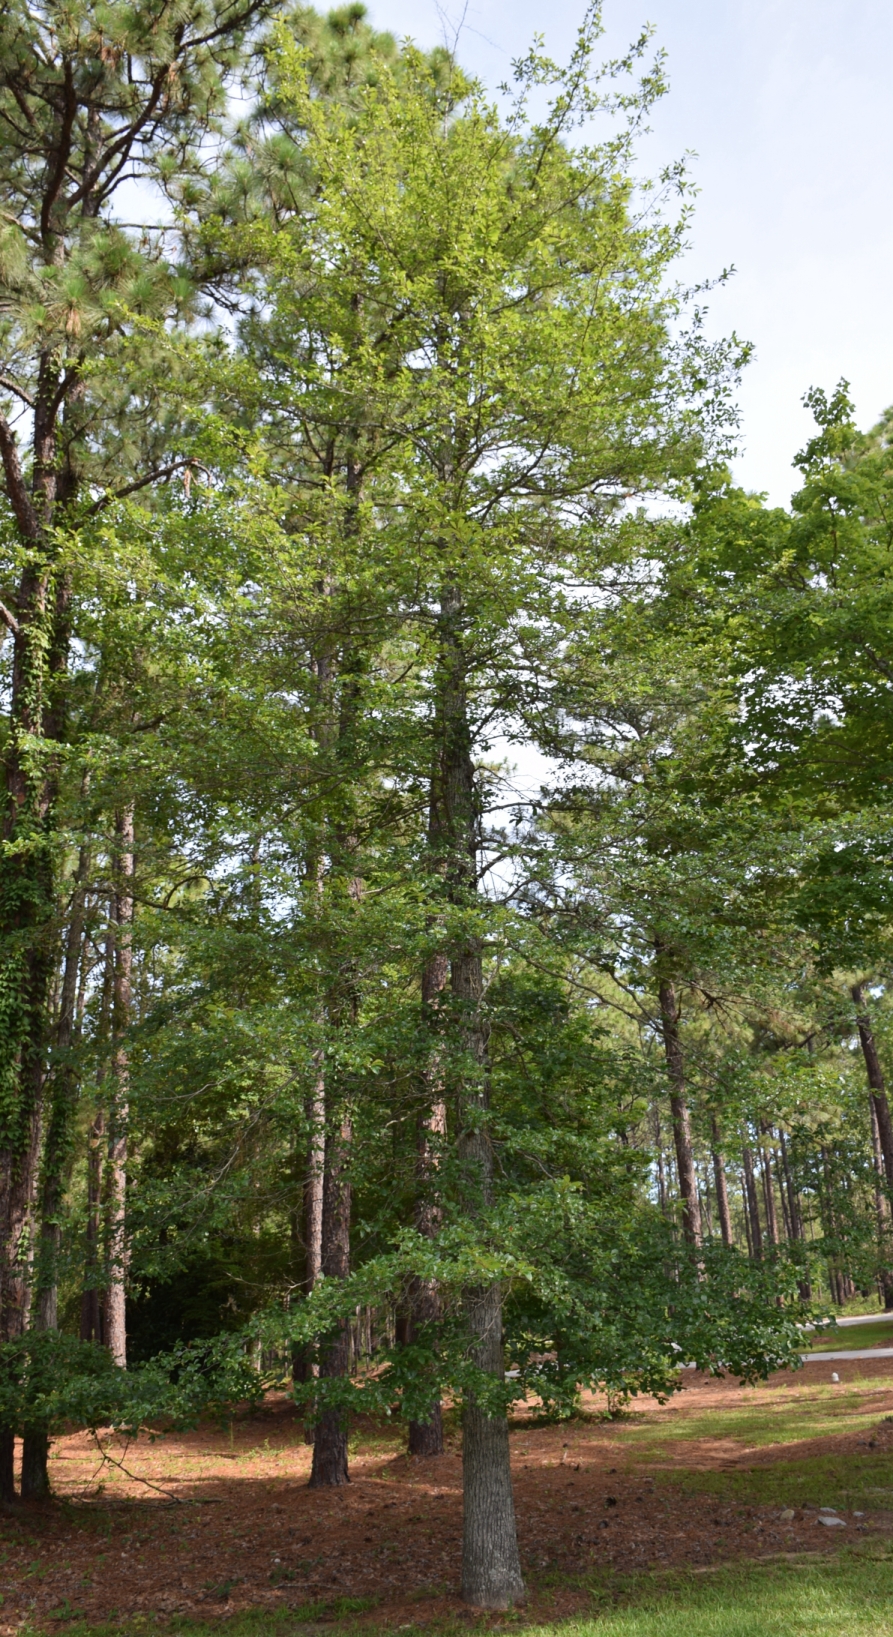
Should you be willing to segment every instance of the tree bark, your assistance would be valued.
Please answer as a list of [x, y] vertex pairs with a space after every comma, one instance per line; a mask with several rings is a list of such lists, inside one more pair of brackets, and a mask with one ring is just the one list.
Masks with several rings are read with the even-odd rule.
[[[435, 713], [435, 752], [431, 783], [429, 830], [442, 852], [444, 883], [450, 902], [459, 909], [474, 907], [477, 897], [478, 820], [467, 688], [467, 663], [463, 645], [463, 601], [458, 587], [446, 582], [440, 596]], [[510, 1466], [507, 1415], [487, 1413], [474, 1394], [467, 1393], [463, 1409], [463, 1531], [462, 1596], [475, 1607], [507, 1609], [523, 1595]], [[449, 961], [452, 1002], [467, 1067], [458, 1074], [455, 1094], [457, 1151], [467, 1214], [473, 1219], [489, 1203], [492, 1191], [493, 1159], [487, 1123], [486, 1026], [482, 1013], [482, 962], [479, 946], [469, 943], [458, 948]], [[502, 1289], [497, 1283], [466, 1292], [465, 1307], [472, 1357], [482, 1371], [503, 1382]]]
[[717, 1120], [714, 1115], [711, 1126], [713, 1143], [712, 1159], [722, 1242], [729, 1249], [733, 1244], [733, 1234], [726, 1176], [720, 1142], [720, 1137]]
[[97, 1109], [89, 1134], [87, 1160], [87, 1213], [84, 1282], [81, 1300], [80, 1337], [83, 1341], [105, 1342], [105, 1308], [102, 1300], [100, 1255], [101, 1237], [101, 1208], [103, 1173], [103, 1148], [106, 1131], [104, 1110], [101, 1106]]
[[763, 1242], [752, 1156], [749, 1146], [745, 1143], [742, 1152], [745, 1186], [745, 1208], [749, 1219], [752, 1253], [755, 1259], [760, 1259], [762, 1255]]
[[87, 876], [89, 861], [87, 849], [82, 846], [74, 879], [65, 952], [55, 1044], [58, 1060], [52, 1071], [50, 1083], [50, 1105], [44, 1149], [40, 1215], [40, 1244], [37, 1258], [34, 1327], [44, 1331], [57, 1329], [58, 1283], [58, 1257], [61, 1240], [60, 1215], [63, 1191], [72, 1153], [75, 1115], [79, 1090], [79, 1079], [70, 1057], [77, 1031], [77, 1008], [80, 974], [83, 958]]
[[871, 1100], [878, 1129], [887, 1187], [893, 1189], [893, 1122], [886, 1093], [884, 1077], [861, 984], [854, 984], [851, 992], [857, 1011], [856, 1021], [865, 1064]]
[[891, 1242], [890, 1202], [885, 1187], [885, 1174], [880, 1136], [874, 1102], [870, 1097], [869, 1106], [872, 1140], [872, 1154], [875, 1177], [875, 1207], [880, 1266], [877, 1277], [885, 1311], [893, 1311], [893, 1273], [888, 1264]]
[[[795, 1237], [791, 1218], [780, 1149], [776, 1152], [775, 1169], [775, 1179], [778, 1190], [778, 1196], [781, 1206], [782, 1224], [785, 1237], [788, 1242], [793, 1242]], [[782, 1135], [779, 1130], [779, 1140]]]
[[[88, 854], [82, 846], [74, 882], [60, 995], [56, 1042], [59, 1059], [51, 1078], [50, 1110], [44, 1147], [40, 1219], [40, 1235], [35, 1273], [36, 1296], [32, 1324], [37, 1333], [57, 1330], [58, 1286], [58, 1257], [61, 1241], [60, 1215], [64, 1185], [69, 1166], [79, 1082], [69, 1056], [75, 1032], [79, 974], [82, 960]], [[23, 1499], [42, 1500], [51, 1495], [48, 1470], [49, 1437], [47, 1426], [37, 1425], [24, 1429], [21, 1482]]]
[[[441, 1206], [436, 1194], [435, 1179], [447, 1127], [446, 1107], [438, 1055], [434, 1050], [424, 1074], [427, 1108], [419, 1119], [417, 1143], [417, 1192], [415, 1225], [418, 1232], [428, 1238], [435, 1238], [441, 1224]], [[421, 1421], [410, 1419], [408, 1431], [408, 1446], [410, 1455], [429, 1458], [444, 1455], [442, 1406], [438, 1398], [432, 1404], [429, 1416]], [[433, 1327], [440, 1317], [440, 1302], [436, 1283], [417, 1278], [412, 1281], [409, 1293], [409, 1319], [406, 1338], [410, 1343], [423, 1327]], [[436, 1028], [436, 1007], [449, 979], [449, 961], [445, 954], [437, 953], [427, 962], [422, 976], [422, 1015], [433, 1033]]]
[[306, 1294], [311, 1294], [322, 1270], [323, 1220], [323, 1201], [326, 1145], [325, 1126], [325, 1082], [320, 1063], [320, 1070], [308, 1101], [309, 1138], [303, 1203], [304, 1229], [304, 1278]]
[[[305, 1298], [312, 1293], [322, 1269], [323, 1206], [326, 1143], [325, 1130], [326, 1119], [325, 1082], [321, 1053], [316, 1056], [317, 1075], [306, 1104], [308, 1135], [302, 1197], [303, 1276], [302, 1291]], [[299, 1345], [292, 1349], [292, 1376], [295, 1383], [306, 1383], [319, 1372], [313, 1345]], [[305, 1442], [312, 1444], [315, 1435], [312, 1411], [305, 1424]]]
[[[780, 1243], [774, 1196], [773, 1192], [770, 1159], [768, 1149], [764, 1140], [760, 1144], [762, 1178], [768, 1239], [775, 1248]], [[766, 1123], [761, 1121], [760, 1128], [761, 1137], [765, 1139], [767, 1132]]]
[[791, 1173], [785, 1136], [783, 1130], [779, 1132], [779, 1144], [783, 1176], [788, 1198], [788, 1208], [791, 1226], [791, 1235], [794, 1240], [801, 1241], [805, 1239], [800, 1201]]
[[128, 1258], [126, 1235], [126, 1173], [128, 1153], [129, 1079], [129, 1051], [127, 1040], [131, 1019], [133, 893], [134, 855], [134, 812], [131, 804], [116, 816], [116, 877], [114, 903], [116, 927], [112, 1019], [112, 1096], [109, 1108], [107, 1178], [108, 1270], [105, 1298], [105, 1339], [115, 1365], [126, 1369], [126, 1279]]
[[[837, 1240], [837, 1222], [834, 1201], [834, 1184], [827, 1150], [822, 1146], [820, 1153], [824, 1183], [824, 1215], [832, 1239]], [[829, 1286], [832, 1298], [839, 1307], [845, 1305], [845, 1288], [841, 1272], [829, 1259], [828, 1266]]]
[[[352, 1125], [347, 1111], [343, 1111], [339, 1122], [327, 1137], [323, 1194], [321, 1272], [327, 1278], [346, 1280], [350, 1270], [350, 1239], [351, 1187], [348, 1170], [352, 1140]], [[347, 1417], [343, 1410], [330, 1406], [319, 1411], [315, 1424], [310, 1487], [332, 1487], [349, 1483]], [[341, 1320], [335, 1337], [321, 1349], [319, 1375], [322, 1380], [347, 1377], [350, 1364], [350, 1328], [347, 1318]]]
[[670, 978], [661, 978], [659, 986], [659, 998], [668, 1075], [679, 1188], [683, 1203], [683, 1234], [691, 1245], [700, 1246], [702, 1239], [701, 1217], [691, 1139], [690, 1115], [687, 1101], [684, 1064], [679, 1027], [680, 1013], [674, 983]]
[[[506, 1610], [524, 1594], [519, 1555], [510, 1465], [508, 1422], [505, 1415], [488, 1415], [470, 1393], [463, 1409], [463, 1520], [462, 1597], [475, 1607]], [[493, 1285], [467, 1295], [466, 1309], [472, 1334], [475, 1338], [474, 1357], [481, 1370], [504, 1380], [502, 1328], [502, 1292]]]
[[[467, 1393], [463, 1411], [463, 1524], [462, 1597], [473, 1606], [502, 1610], [511, 1607], [524, 1593], [517, 1538], [506, 1414], [487, 1413], [473, 1393]], [[459, 1158], [464, 1174], [470, 1213], [475, 1213], [490, 1203], [492, 1192], [492, 1150], [484, 1119], [487, 1106], [485, 1069], [486, 1035], [480, 1016], [482, 980], [480, 956], [470, 951], [451, 962], [452, 991], [466, 1011], [468, 1046], [481, 1071], [477, 1096], [466, 1093], [465, 1121], [459, 1142]], [[465, 1309], [472, 1340], [472, 1358], [481, 1370], [503, 1382], [502, 1289], [496, 1284], [466, 1292]]]
[[653, 1130], [657, 1161], [658, 1199], [661, 1212], [665, 1217], [668, 1213], [668, 1197], [660, 1117], [658, 1108], [655, 1106], [652, 1111], [653, 1123]]

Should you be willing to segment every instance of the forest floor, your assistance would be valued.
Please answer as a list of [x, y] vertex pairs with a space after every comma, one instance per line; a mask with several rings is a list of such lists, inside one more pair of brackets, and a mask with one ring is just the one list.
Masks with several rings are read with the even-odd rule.
[[[351, 1485], [336, 1491], [309, 1491], [310, 1450], [289, 1399], [276, 1396], [232, 1423], [125, 1445], [115, 1437], [61, 1436], [52, 1447], [50, 1469], [56, 1499], [45, 1507], [18, 1504], [0, 1517], [0, 1636], [110, 1627], [136, 1633], [156, 1624], [186, 1633], [225, 1622], [229, 1632], [309, 1632], [335, 1625], [396, 1630], [449, 1629], [477, 1620], [458, 1598], [461, 1533], [461, 1467], [457, 1432], [448, 1428], [449, 1454], [433, 1461], [407, 1458], [399, 1427], [359, 1426], [351, 1440]], [[527, 1601], [525, 1608], [495, 1624], [579, 1623], [599, 1608], [713, 1575], [726, 1579], [754, 1568], [815, 1569], [879, 1576], [893, 1593], [893, 1358], [834, 1364], [814, 1362], [749, 1389], [684, 1370], [681, 1390], [669, 1403], [636, 1399], [621, 1420], [607, 1420], [604, 1403], [587, 1396], [580, 1416], [560, 1426], [538, 1424], [535, 1413], [517, 1414], [510, 1439]], [[836, 1508], [844, 1526], [820, 1523], [822, 1508]], [[700, 1628], [693, 1614], [679, 1626], [686, 1637]]]

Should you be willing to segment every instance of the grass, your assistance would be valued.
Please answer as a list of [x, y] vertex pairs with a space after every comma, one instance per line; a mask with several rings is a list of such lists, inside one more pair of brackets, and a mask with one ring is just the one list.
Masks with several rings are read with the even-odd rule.
[[[693, 1580], [688, 1578], [640, 1593], [629, 1604], [561, 1625], [562, 1637], [889, 1637], [893, 1591], [893, 1563], [851, 1559], [819, 1564], [808, 1563], [730, 1571]], [[528, 1628], [531, 1637], [547, 1637], [550, 1627]]]
[[893, 1455], [867, 1452], [863, 1454], [823, 1454], [798, 1460], [775, 1461], [768, 1465], [730, 1471], [689, 1471], [672, 1477], [671, 1484], [687, 1493], [711, 1494], [744, 1504], [786, 1507], [833, 1507], [843, 1511], [893, 1511]]
[[878, 1422], [879, 1409], [870, 1402], [872, 1394], [889, 1395], [890, 1378], [866, 1376], [849, 1385], [817, 1381], [810, 1373], [794, 1387], [757, 1387], [748, 1403], [730, 1408], [689, 1409], [684, 1400], [674, 1405], [659, 1418], [633, 1410], [618, 1428], [618, 1444], [637, 1458], [659, 1454], [661, 1444], [701, 1440], [731, 1440], [750, 1448], [766, 1447], [847, 1432], [867, 1430]]
[[[522, 1609], [505, 1616], [468, 1615], [461, 1623], [452, 1620], [437, 1627], [439, 1637], [450, 1637], [472, 1625], [480, 1630], [510, 1630], [518, 1637], [890, 1637], [893, 1602], [893, 1559], [851, 1552], [832, 1559], [737, 1566], [706, 1575], [666, 1574], [607, 1579], [592, 1584], [592, 1612], [561, 1621], [532, 1623]], [[163, 1625], [165, 1637], [241, 1637], [305, 1637], [321, 1624], [344, 1633], [375, 1630], [367, 1624], [361, 1629], [349, 1618], [362, 1611], [334, 1604], [267, 1613], [258, 1612], [230, 1617], [224, 1624], [175, 1619]], [[64, 1626], [66, 1637], [146, 1637], [146, 1618], [99, 1626], [75, 1622]], [[432, 1627], [389, 1624], [384, 1630], [418, 1631]], [[21, 1637], [37, 1637], [36, 1628], [20, 1627]]]
[[808, 1350], [821, 1350], [848, 1351], [871, 1348], [882, 1343], [889, 1345], [893, 1344], [893, 1319], [888, 1323], [875, 1323], [848, 1326], [842, 1329], [831, 1329], [811, 1336], [808, 1345]]

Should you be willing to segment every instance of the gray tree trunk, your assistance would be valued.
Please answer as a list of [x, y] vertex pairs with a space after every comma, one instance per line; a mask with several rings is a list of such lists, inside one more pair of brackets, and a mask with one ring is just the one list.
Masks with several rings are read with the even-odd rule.
[[[51, 1080], [49, 1116], [44, 1147], [42, 1183], [40, 1193], [40, 1229], [35, 1272], [35, 1298], [31, 1327], [39, 1333], [57, 1329], [58, 1287], [58, 1256], [61, 1243], [60, 1216], [65, 1178], [69, 1168], [79, 1083], [69, 1056], [75, 1033], [79, 973], [82, 959], [88, 856], [85, 848], [81, 847], [74, 883], [61, 984], [56, 1039], [59, 1061]], [[49, 1439], [47, 1426], [38, 1424], [24, 1429], [21, 1486], [23, 1499], [42, 1501], [50, 1496], [48, 1465]]]
[[107, 1178], [108, 1276], [105, 1297], [106, 1342], [116, 1365], [126, 1369], [126, 1279], [128, 1258], [126, 1236], [126, 1172], [128, 1152], [129, 1080], [129, 1050], [126, 1042], [131, 1020], [133, 892], [134, 854], [134, 814], [132, 804], [120, 812], [116, 817], [115, 956], [113, 983], [112, 1042], [112, 1098], [109, 1113]]
[[[441, 851], [443, 875], [450, 901], [459, 908], [474, 906], [477, 896], [478, 817], [467, 690], [467, 662], [463, 644], [463, 602], [458, 588], [448, 583], [442, 588], [438, 624], [434, 767], [432, 773], [429, 829]], [[470, 1393], [463, 1409], [463, 1598], [475, 1607], [506, 1609], [524, 1595], [514, 1511], [506, 1412], [488, 1413]], [[487, 1028], [482, 1012], [482, 963], [480, 949], [473, 943], [452, 953], [450, 966], [452, 1001], [468, 1067], [455, 1090], [457, 1149], [468, 1215], [472, 1217], [489, 1203], [492, 1190], [493, 1160], [487, 1123]], [[497, 1284], [465, 1293], [472, 1354], [480, 1368], [499, 1382], [503, 1381], [502, 1292]]]
[[[344, 1280], [348, 1277], [350, 1264], [351, 1185], [347, 1175], [352, 1141], [352, 1127], [347, 1111], [327, 1139], [323, 1198], [321, 1271], [326, 1277]], [[310, 1487], [333, 1487], [349, 1483], [347, 1416], [337, 1408], [327, 1407], [318, 1413], [315, 1424]], [[322, 1380], [348, 1376], [350, 1364], [350, 1328], [347, 1319], [343, 1319], [334, 1338], [321, 1349], [319, 1375]]]
[[714, 1115], [712, 1119], [712, 1159], [722, 1242], [729, 1249], [733, 1244], [733, 1237], [731, 1216], [726, 1175], [720, 1143], [720, 1137], [717, 1120]]
[[[510, 1463], [508, 1423], [505, 1415], [487, 1415], [470, 1394], [463, 1410], [463, 1516], [462, 1599], [476, 1607], [505, 1610], [523, 1596], [524, 1588], [519, 1557]], [[476, 1339], [475, 1360], [482, 1369], [502, 1380], [504, 1375], [501, 1302], [503, 1297], [497, 1286], [467, 1294], [466, 1307], [470, 1326]]]
[[[761, 1167], [768, 1239], [773, 1246], [778, 1246], [780, 1240], [772, 1181], [769, 1150], [764, 1140], [760, 1143]], [[765, 1139], [768, 1130], [764, 1121], [760, 1124], [761, 1137]]]
[[885, 1187], [885, 1173], [879, 1129], [873, 1099], [869, 1098], [869, 1105], [872, 1140], [872, 1153], [875, 1176], [875, 1208], [880, 1265], [878, 1273], [878, 1280], [881, 1297], [886, 1311], [893, 1311], [893, 1273], [888, 1264], [891, 1246], [890, 1202]]
[[679, 1188], [683, 1204], [683, 1234], [690, 1244], [700, 1246], [702, 1239], [701, 1216], [691, 1138], [690, 1116], [687, 1099], [683, 1056], [679, 1027], [680, 1013], [674, 984], [670, 978], [662, 978], [659, 985], [659, 998], [668, 1075]]
[[[417, 1147], [417, 1193], [415, 1225], [418, 1232], [432, 1240], [440, 1229], [442, 1214], [436, 1186], [436, 1175], [447, 1128], [447, 1117], [439, 1055], [435, 1047], [426, 1066], [423, 1091], [427, 1105], [419, 1120]], [[434, 1327], [440, 1317], [440, 1301], [436, 1282], [415, 1278], [410, 1287], [407, 1341], [412, 1341], [422, 1327]], [[444, 1454], [442, 1406], [438, 1399], [432, 1402], [430, 1413], [425, 1420], [409, 1420], [408, 1447], [411, 1455], [429, 1458]], [[438, 1003], [449, 980], [449, 961], [443, 953], [437, 953], [426, 963], [422, 980], [422, 1013], [434, 1039], [436, 1037]]]
[[857, 1024], [867, 1075], [871, 1100], [877, 1125], [887, 1187], [893, 1189], [893, 1124], [885, 1087], [885, 1080], [872, 1030], [870, 1017], [865, 1002], [863, 986], [856, 983], [851, 991], [857, 1010]]
[[762, 1255], [762, 1233], [752, 1155], [749, 1145], [745, 1144], [742, 1151], [745, 1186], [745, 1208], [749, 1219], [752, 1254], [758, 1260]]

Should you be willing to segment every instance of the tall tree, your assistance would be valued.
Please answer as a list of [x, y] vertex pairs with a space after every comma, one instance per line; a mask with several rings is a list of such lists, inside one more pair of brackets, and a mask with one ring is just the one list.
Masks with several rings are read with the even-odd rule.
[[[136, 314], [165, 320], [188, 309], [192, 292], [171, 263], [162, 229], [149, 222], [135, 232], [115, 217], [117, 190], [137, 176], [162, 193], [174, 166], [184, 175], [198, 165], [198, 151], [223, 112], [226, 80], [236, 66], [240, 43], [260, 9], [257, 0], [171, 6], [165, 0], [116, 11], [90, 4], [65, 7], [48, 4], [6, 7], [0, 27], [0, 168], [8, 212], [3, 233], [4, 360], [0, 436], [6, 516], [2, 617], [13, 638], [8, 729], [4, 746], [5, 790], [0, 928], [2, 1068], [0, 1120], [0, 1337], [14, 1337], [26, 1320], [24, 1239], [34, 1184], [58, 913], [56, 820], [61, 744], [66, 736], [66, 680], [72, 613], [66, 531], [113, 496], [156, 482], [180, 464], [166, 443], [165, 412], [145, 358], [121, 380], [121, 354]], [[26, 449], [17, 437], [16, 413], [26, 418]]]
[[[696, 459], [703, 435], [694, 402], [700, 390], [719, 414], [729, 355], [669, 339], [676, 298], [662, 283], [679, 241], [676, 226], [634, 222], [628, 206], [634, 124], [660, 84], [647, 78], [628, 129], [600, 146], [571, 148], [573, 126], [611, 103], [592, 72], [599, 17], [591, 12], [567, 74], [533, 56], [518, 72], [523, 89], [550, 82], [556, 89], [551, 112], [540, 127], [524, 124], [523, 101], [508, 128], [463, 80], [441, 87], [422, 59], [408, 56], [400, 76], [385, 70], [349, 112], [315, 103], [298, 60], [292, 66], [292, 95], [308, 135], [308, 161], [321, 189], [307, 238], [305, 281], [333, 274], [381, 339], [357, 358], [364, 422], [378, 427], [379, 447], [390, 447], [389, 478], [377, 495], [373, 473], [363, 491], [380, 520], [381, 554], [397, 539], [391, 598], [411, 619], [427, 694], [430, 785], [429, 913], [442, 932], [450, 979], [444, 1074], [455, 1208], [486, 1239], [494, 1196], [485, 985], [488, 917], [481, 870], [483, 795], [477, 762], [495, 718], [508, 723], [536, 700], [551, 641], [564, 623], [580, 614], [564, 597], [563, 578], [575, 551], [596, 551], [603, 516], [623, 492], [664, 483]], [[504, 1411], [501, 1284], [468, 1284], [465, 1307], [469, 1352], [482, 1385], [464, 1396], [465, 1522], [463, 1584], [465, 1598], [480, 1606], [505, 1607], [521, 1594]]]

